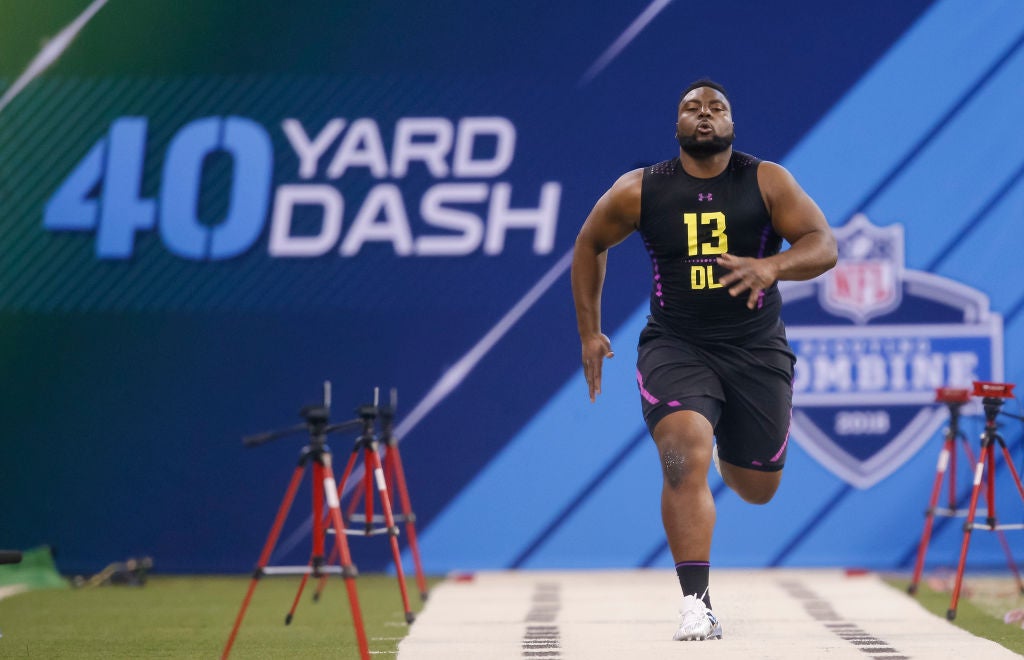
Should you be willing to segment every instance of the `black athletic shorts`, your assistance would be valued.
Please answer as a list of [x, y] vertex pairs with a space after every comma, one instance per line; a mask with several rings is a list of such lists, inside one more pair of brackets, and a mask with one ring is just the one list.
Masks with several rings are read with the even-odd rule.
[[719, 343], [707, 345], [691, 343], [667, 331], [649, 317], [648, 324], [641, 333], [638, 347], [637, 378], [645, 421], [652, 435], [657, 424], [667, 415], [682, 410], [697, 411], [711, 423], [717, 440], [719, 459], [738, 466], [765, 471], [778, 471], [784, 466], [792, 408], [793, 371], [795, 357], [788, 344], [782, 322], [766, 336], [756, 338], [742, 345]]

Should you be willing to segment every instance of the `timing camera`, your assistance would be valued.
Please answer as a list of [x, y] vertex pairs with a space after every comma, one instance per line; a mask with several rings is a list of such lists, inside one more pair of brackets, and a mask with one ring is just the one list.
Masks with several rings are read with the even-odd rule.
[[973, 395], [989, 398], [1008, 399], [1014, 398], [1013, 389], [1015, 384], [980, 381], [973, 381]]
[[953, 404], [965, 404], [969, 402], [971, 394], [969, 390], [964, 388], [938, 387], [936, 391], [935, 401], [938, 403]]

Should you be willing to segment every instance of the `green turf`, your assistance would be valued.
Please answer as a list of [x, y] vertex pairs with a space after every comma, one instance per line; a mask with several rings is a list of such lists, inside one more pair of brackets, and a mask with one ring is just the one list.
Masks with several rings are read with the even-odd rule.
[[[987, 607], [982, 595], [973, 600], [961, 597], [957, 605], [955, 618], [953, 623], [977, 636], [992, 640], [1012, 651], [1024, 655], [1024, 631], [1019, 626], [1004, 623], [1000, 616], [995, 614], [992, 607]], [[936, 615], [945, 618], [951, 602], [951, 593], [943, 591], [934, 591], [922, 580], [914, 597], [924, 608]], [[906, 593], [910, 579], [892, 578], [886, 580], [890, 585]]]
[[[93, 589], [41, 589], [0, 600], [0, 658], [219, 658], [250, 581], [247, 577], [180, 577], [152, 576], [144, 587], [106, 586]], [[284, 625], [284, 618], [294, 598], [300, 579], [293, 577], [266, 577], [260, 581], [232, 651], [232, 658], [358, 658], [358, 651], [345, 583], [336, 576], [330, 580], [319, 602], [313, 603], [311, 587], [305, 590], [291, 625]], [[356, 582], [370, 650], [375, 657], [394, 657], [399, 640], [408, 632], [397, 581], [393, 576], [361, 575]], [[979, 636], [988, 638], [1015, 652], [1024, 654], [1024, 633], [1019, 626], [1005, 624], [984, 603], [961, 598], [954, 623]], [[934, 591], [922, 582], [916, 596], [921, 605], [938, 616], [945, 617], [951, 595]], [[413, 611], [418, 612], [423, 606], [413, 579], [406, 582]], [[905, 591], [909, 580], [896, 578], [887, 580], [894, 588]]]
[[[74, 590], [37, 590], [0, 600], [0, 658], [215, 658], [221, 654], [250, 581], [245, 577], [153, 577], [143, 587], [113, 586]], [[294, 599], [299, 581], [298, 577], [265, 577], [259, 583], [231, 653], [232, 658], [359, 658], [347, 592], [343, 580], [333, 576], [318, 603], [313, 603], [311, 586], [306, 588], [291, 625], [284, 625], [284, 618]], [[393, 658], [399, 640], [408, 633], [397, 578], [383, 575], [363, 575], [355, 580], [371, 653]], [[422, 602], [413, 580], [406, 580], [413, 612], [422, 609]]]

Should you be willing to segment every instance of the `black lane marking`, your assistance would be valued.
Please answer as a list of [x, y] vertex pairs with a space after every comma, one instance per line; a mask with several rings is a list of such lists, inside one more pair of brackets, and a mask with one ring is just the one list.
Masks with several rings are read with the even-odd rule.
[[801, 602], [804, 608], [815, 620], [819, 621], [834, 634], [850, 643], [863, 652], [870, 655], [873, 660], [909, 660], [910, 656], [904, 655], [887, 642], [865, 631], [854, 623], [845, 621], [832, 607], [830, 603], [816, 594], [797, 580], [783, 580], [778, 583], [790, 596]]
[[526, 627], [521, 644], [523, 658], [541, 658], [549, 660], [561, 659], [559, 627], [555, 621], [560, 610], [561, 602], [560, 586], [556, 583], [537, 583], [531, 601], [531, 607], [526, 617]]

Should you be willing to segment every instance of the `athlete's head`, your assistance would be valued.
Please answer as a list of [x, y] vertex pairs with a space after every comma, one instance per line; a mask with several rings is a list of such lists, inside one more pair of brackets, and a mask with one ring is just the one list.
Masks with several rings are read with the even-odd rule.
[[691, 157], [699, 159], [706, 158], [726, 150], [731, 146], [734, 138], [734, 128], [731, 112], [731, 105], [724, 87], [719, 83], [705, 78], [693, 82], [683, 92], [679, 100], [676, 130], [676, 138], [682, 150]]

